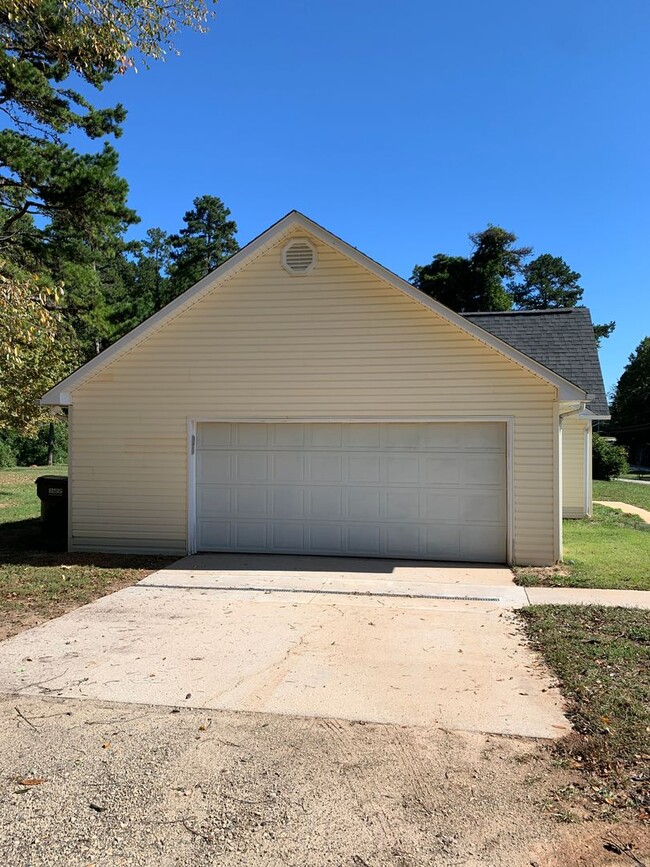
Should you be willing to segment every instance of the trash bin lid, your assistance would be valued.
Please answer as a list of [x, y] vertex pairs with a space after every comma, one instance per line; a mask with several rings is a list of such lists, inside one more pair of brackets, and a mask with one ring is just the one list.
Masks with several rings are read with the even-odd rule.
[[67, 497], [68, 487], [68, 476], [47, 475], [38, 477], [35, 481], [37, 489], [37, 495], [42, 501], [52, 497], [57, 498]]

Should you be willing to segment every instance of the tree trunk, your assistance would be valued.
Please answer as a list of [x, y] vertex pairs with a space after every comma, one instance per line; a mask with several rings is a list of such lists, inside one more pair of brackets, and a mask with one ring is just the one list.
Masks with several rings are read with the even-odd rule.
[[54, 443], [55, 435], [54, 422], [50, 421], [49, 427], [48, 438], [48, 455], [47, 462], [48, 466], [52, 466], [54, 461]]

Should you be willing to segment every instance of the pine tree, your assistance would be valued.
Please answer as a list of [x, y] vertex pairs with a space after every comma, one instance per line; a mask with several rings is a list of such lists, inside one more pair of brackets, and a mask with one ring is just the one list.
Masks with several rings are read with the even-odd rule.
[[231, 213], [219, 198], [211, 195], [204, 195], [194, 199], [193, 203], [194, 207], [184, 215], [184, 226], [177, 235], [171, 236], [170, 294], [173, 298], [197, 282], [224, 262], [240, 248], [236, 240], [237, 224], [228, 219]]
[[488, 226], [484, 231], [468, 235], [474, 249], [469, 257], [451, 257], [438, 253], [429, 265], [415, 267], [412, 278], [414, 285], [435, 299], [456, 311], [492, 311], [509, 310], [513, 304], [506, 283], [514, 277], [531, 251], [528, 247], [515, 248], [516, 236], [497, 226]]
[[523, 281], [519, 283], [513, 282], [511, 289], [516, 309], [546, 309], [558, 307], [574, 307], [580, 303], [584, 290], [579, 284], [581, 274], [572, 270], [563, 258], [546, 254], [541, 254], [521, 268]]

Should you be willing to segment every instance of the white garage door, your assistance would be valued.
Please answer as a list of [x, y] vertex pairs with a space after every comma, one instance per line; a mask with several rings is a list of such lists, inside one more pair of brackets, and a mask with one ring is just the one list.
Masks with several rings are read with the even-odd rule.
[[202, 423], [197, 426], [197, 550], [204, 551], [264, 552], [393, 557], [501, 562], [506, 560], [506, 464], [505, 425], [496, 423], [384, 423], [380, 424], [296, 423]]

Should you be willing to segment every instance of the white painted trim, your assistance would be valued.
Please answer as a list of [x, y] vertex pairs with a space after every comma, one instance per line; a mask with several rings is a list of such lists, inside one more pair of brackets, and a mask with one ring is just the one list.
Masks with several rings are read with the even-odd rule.
[[[187, 422], [188, 475], [187, 486], [188, 511], [187, 524], [187, 554], [197, 553], [196, 503], [197, 487], [196, 459], [198, 450], [197, 424], [214, 422], [233, 423], [294, 423], [298, 424], [315, 423], [501, 423], [506, 425], [506, 555], [508, 565], [513, 565], [514, 558], [514, 416], [466, 416], [372, 417], [279, 417], [245, 418], [212, 414], [213, 415], [189, 418]], [[192, 454], [192, 437], [194, 437], [195, 448]]]
[[562, 466], [563, 458], [562, 421], [559, 404], [555, 404], [554, 417], [554, 488], [555, 506], [553, 510], [554, 518], [554, 560], [557, 562], [562, 560], [563, 550], [563, 470]]
[[413, 300], [505, 357], [557, 388], [560, 400], [585, 400], [585, 391], [512, 347], [462, 316], [430, 298], [410, 284], [300, 213], [293, 211], [268, 229], [210, 274], [57, 385], [41, 398], [40, 403], [46, 405], [68, 405], [72, 402], [74, 390], [117, 358], [132, 349], [143, 340], [232, 276], [268, 247], [277, 242], [284, 235], [297, 228], [307, 232]]
[[592, 467], [592, 426], [590, 422], [585, 426], [584, 439], [584, 510], [586, 516], [591, 516], [593, 512]]
[[187, 525], [187, 554], [195, 554], [197, 550], [196, 533], [196, 458], [197, 450], [196, 446], [197, 422], [188, 418], [187, 427], [187, 466], [188, 470], [187, 491], [188, 510]]
[[515, 561], [515, 499], [514, 476], [515, 432], [515, 417], [506, 417], [504, 420], [506, 424], [506, 491], [507, 527], [506, 552], [508, 565], [514, 565]]
[[192, 422], [197, 423], [221, 422], [228, 423], [371, 423], [412, 423], [429, 422], [433, 423], [486, 422], [496, 422], [505, 423], [513, 420], [513, 416], [466, 415], [446, 416], [442, 415], [398, 416], [303, 416], [298, 417], [280, 416], [232, 416], [232, 414], [220, 414], [217, 413], [192, 417]]
[[73, 419], [73, 408], [70, 406], [68, 410], [68, 499], [67, 510], [68, 514], [67, 521], [67, 552], [73, 552], [73, 528], [72, 524], [73, 510], [72, 504], [74, 488], [73, 483], [73, 432], [74, 428]]

